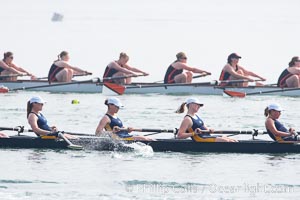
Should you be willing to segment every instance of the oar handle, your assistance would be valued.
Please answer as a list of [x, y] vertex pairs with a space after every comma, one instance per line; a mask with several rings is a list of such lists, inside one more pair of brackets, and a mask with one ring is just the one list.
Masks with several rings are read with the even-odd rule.
[[[175, 133], [177, 132], [176, 129], [156, 129], [140, 128], [134, 128], [130, 130], [133, 130], [131, 131], [142, 132], [150, 132], [165, 133]], [[120, 131], [127, 131], [130, 129], [126, 128], [119, 128]]]
[[262, 130], [215, 130], [212, 132], [209, 130], [202, 130], [199, 134], [203, 133], [222, 134], [244, 134], [248, 135], [247, 134], [255, 136], [260, 135], [266, 134], [268, 133]]
[[194, 76], [192, 77], [193, 79], [203, 77], [210, 75], [212, 74], [208, 72], [207, 73], [203, 73], [199, 75]]

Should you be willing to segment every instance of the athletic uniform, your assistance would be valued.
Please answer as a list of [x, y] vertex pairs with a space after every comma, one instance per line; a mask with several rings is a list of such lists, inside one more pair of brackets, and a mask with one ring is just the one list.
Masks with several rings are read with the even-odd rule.
[[[230, 73], [223, 70], [222, 70], [221, 74], [219, 78], [220, 81], [223, 81], [230, 80], [231, 75]], [[231, 83], [224, 83], [226, 82], [222, 83], [221, 82], [220, 86], [230, 86], [233, 84]], [[235, 69], [236, 73], [238, 70], [238, 64]]]
[[[107, 66], [104, 73], [103, 78], [105, 78], [114, 77], [112, 76], [118, 72], [119, 71], [115, 69], [108, 66]], [[104, 80], [104, 82], [109, 82], [113, 83], [115, 81], [111, 80]], [[123, 65], [121, 65], [119, 66], [123, 67]]]
[[[193, 141], [198, 142], [215, 142], [216, 138], [215, 136], [212, 136], [208, 133], [203, 133], [201, 134], [195, 134], [195, 135], [191, 137]], [[191, 133], [195, 132], [196, 129], [199, 128], [202, 130], [206, 130], [204, 126], [204, 123], [198, 115], [196, 115], [196, 119], [193, 117], [189, 115], [185, 115], [189, 117], [190, 117], [193, 123], [191, 128], [187, 131]]]
[[49, 83], [54, 82], [58, 81], [57, 80], [56, 78], [56, 74], [58, 74], [61, 70], [65, 69], [62, 67], [58, 67], [54, 62], [51, 66], [51, 67], [48, 74], [48, 81]]
[[[114, 118], [114, 117], [108, 114], [105, 115], [108, 116], [111, 122], [107, 124], [106, 123], [105, 130], [108, 131], [112, 131], [113, 129], [113, 127], [118, 126], [116, 127], [122, 128], [123, 126], [122, 122], [118, 117]], [[123, 138], [130, 138], [133, 136], [127, 133], [129, 132], [125, 131], [120, 131], [116, 133], [115, 133], [118, 137]]]
[[283, 87], [287, 87], [286, 80], [294, 74], [291, 74], [286, 68], [281, 74], [279, 77], [277, 84], [277, 86], [283, 88]]
[[[270, 137], [275, 141], [297, 141], [297, 137], [293, 136], [284, 136], [286, 137], [279, 136], [275, 136], [271, 131], [267, 129], [267, 131]], [[284, 125], [277, 120], [274, 120], [274, 124], [277, 130], [282, 132], [289, 133], [289, 132], [285, 126], [284, 128]]]
[[[35, 114], [38, 118], [37, 123], [38, 127], [43, 130], [52, 131], [51, 127], [49, 127], [47, 123], [47, 119], [41, 114], [43, 113], [36, 114], [38, 113], [30, 112], [31, 113]], [[39, 134], [36, 135], [40, 136]]]
[[[1, 76], [1, 72], [5, 70], [1, 67], [0, 68], [0, 74]], [[1, 78], [0, 76], [0, 80], [4, 80]]]
[[[168, 68], [164, 78], [164, 83], [166, 84], [171, 83], [175, 83], [175, 79], [174, 81], [175, 76], [177, 76], [177, 75], [182, 73], [183, 71], [183, 69], [175, 69], [172, 65], [172, 63]], [[178, 62], [179, 61], [175, 61], [174, 63]]]

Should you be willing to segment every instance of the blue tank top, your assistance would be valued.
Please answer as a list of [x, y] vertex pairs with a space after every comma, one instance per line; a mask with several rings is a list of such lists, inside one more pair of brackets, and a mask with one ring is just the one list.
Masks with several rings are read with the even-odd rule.
[[[120, 128], [124, 127], [122, 122], [118, 117], [114, 118], [114, 117], [108, 114], [105, 115], [108, 116], [111, 122], [105, 126], [105, 129], [109, 131], [112, 131], [114, 126], [120, 127]], [[120, 131], [115, 134], [119, 136], [117, 137], [124, 138], [131, 137], [133, 136], [127, 133], [129, 132], [125, 131]]]
[[37, 123], [38, 127], [43, 130], [52, 131], [51, 127], [49, 127], [47, 123], [47, 119], [42, 115], [42, 113], [37, 114], [33, 112], [30, 112], [34, 114], [38, 117]]
[[193, 117], [189, 115], [185, 115], [189, 117], [190, 117], [193, 123], [192, 126], [193, 131], [195, 131], [195, 129], [200, 128], [202, 130], [206, 130], [204, 126], [204, 123], [201, 118], [197, 115], [196, 114], [197, 119], [196, 119]]
[[[288, 129], [281, 123], [277, 120], [274, 120], [274, 124], [277, 130], [283, 132], [289, 133]], [[270, 137], [275, 141], [277, 141], [277, 139], [276, 139], [274, 134], [269, 130], [267, 128], [267, 131]], [[285, 139], [283, 138], [282, 138], [283, 140]]]

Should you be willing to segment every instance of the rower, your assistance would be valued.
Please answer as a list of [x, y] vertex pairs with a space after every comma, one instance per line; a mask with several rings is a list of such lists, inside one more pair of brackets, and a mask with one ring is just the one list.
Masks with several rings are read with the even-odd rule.
[[91, 75], [92, 73], [85, 71], [77, 67], [71, 66], [68, 62], [70, 58], [69, 55], [69, 53], [65, 51], [63, 51], [58, 55], [58, 59], [53, 62], [55, 63], [52, 64], [48, 74], [48, 79], [49, 83], [54, 82], [71, 82], [73, 77], [73, 75]]
[[296, 133], [294, 128], [290, 128], [288, 129], [281, 123], [278, 120], [280, 116], [282, 111], [283, 111], [282, 107], [278, 104], [271, 104], [265, 108], [264, 114], [267, 118], [265, 122], [265, 126], [270, 137], [275, 141], [281, 142], [284, 141], [299, 141], [300, 139], [300, 138]]
[[118, 139], [127, 140], [141, 140], [152, 141], [153, 139], [144, 136], [138, 135], [132, 135], [128, 133], [132, 132], [133, 128], [129, 127], [128, 126], [127, 131], [120, 131], [120, 128], [125, 128], [123, 125], [122, 121], [117, 116], [117, 114], [119, 110], [123, 106], [121, 102], [118, 98], [114, 97], [112, 97], [105, 100], [104, 104], [107, 105], [107, 111], [106, 113], [102, 118], [97, 126], [95, 134], [98, 136], [102, 135], [100, 134], [105, 134], [105, 130], [106, 131], [112, 132], [112, 136]]
[[[30, 99], [27, 103], [27, 116], [28, 122], [32, 129], [34, 133], [38, 136], [58, 136], [58, 131], [56, 127], [57, 126], [49, 126], [47, 120], [41, 112], [43, 108], [43, 105], [47, 102], [38, 96], [35, 96]], [[73, 136], [68, 134], [64, 134], [65, 137], [69, 139], [74, 139], [77, 138]]]
[[177, 109], [176, 113], [183, 113], [186, 107], [188, 108], [187, 113], [184, 118], [182, 122], [178, 131], [177, 138], [180, 139], [184, 139], [190, 137], [191, 137], [193, 141], [198, 142], [239, 142], [236, 140], [228, 137], [222, 136], [224, 137], [220, 137], [209, 135], [214, 132], [214, 130], [207, 127], [205, 125], [201, 118], [196, 114], [199, 110], [201, 106], [202, 108], [204, 105], [196, 98], [189, 98], [185, 101], [187, 102], [182, 103], [178, 110]]
[[200, 68], [191, 67], [186, 64], [187, 62], [187, 57], [184, 52], [180, 52], [176, 54], [176, 58], [177, 58], [168, 68], [165, 75], [164, 79], [164, 83], [166, 84], [175, 83], [191, 83], [193, 78], [193, 73], [203, 73], [209, 75], [212, 73], [199, 69]]
[[18, 66], [12, 62], [14, 58], [13, 53], [11, 52], [6, 52], [5, 51], [3, 60], [0, 60], [0, 75], [7, 75], [7, 77], [0, 77], [0, 80], [11, 81], [15, 81], [17, 80], [17, 76], [11, 76], [10, 78], [10, 75], [26, 75], [31, 76], [31, 79], [36, 79], [36, 77], [35, 76], [24, 69]]
[[294, 56], [289, 63], [289, 67], [284, 70], [281, 74], [278, 80], [277, 86], [282, 88], [287, 87], [294, 88], [292, 87], [299, 88], [300, 86], [300, 60], [298, 56]]
[[[255, 77], [260, 79], [261, 81], [265, 81], [266, 79], [258, 75], [253, 72], [247, 70], [243, 67], [239, 65], [238, 64], [240, 58], [242, 57], [235, 53], [233, 53], [229, 55], [227, 59], [227, 63], [222, 70], [219, 80], [222, 81], [230, 80], [234, 80], [245, 79], [251, 82], [254, 81], [251, 77]], [[239, 83], [226, 83], [224, 82], [219, 85], [223, 86], [237, 86], [244, 87], [248, 86], [248, 82], [246, 80], [245, 82]], [[262, 84], [260, 83], [255, 83], [258, 85], [262, 86]]]
[[[113, 61], [108, 64], [105, 70], [103, 77], [105, 79], [112, 77], [122, 77], [128, 75], [134, 75], [139, 76], [135, 73], [141, 73], [145, 76], [149, 75], [149, 74], [138, 69], [128, 65], [129, 57], [126, 53], [122, 52], [121, 52], [117, 61]], [[130, 84], [131, 82], [131, 77], [127, 77], [129, 78], [118, 79], [110, 80], [105, 80], [105, 82], [109, 82], [119, 84]]]

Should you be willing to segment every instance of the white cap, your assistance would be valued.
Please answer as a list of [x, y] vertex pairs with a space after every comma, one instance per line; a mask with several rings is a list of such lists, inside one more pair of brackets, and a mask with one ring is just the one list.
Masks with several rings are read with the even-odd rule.
[[112, 104], [118, 107], [123, 107], [123, 106], [121, 102], [118, 98], [114, 97], [109, 98], [107, 100], [107, 104]]
[[277, 104], [273, 103], [275, 104], [271, 104], [268, 106], [268, 110], [274, 110], [279, 111], [283, 111], [282, 107], [278, 104]]
[[186, 103], [187, 105], [191, 103], [193, 103], [197, 104], [201, 106], [203, 106], [205, 105], [198, 100], [200, 99], [194, 98], [188, 98], [186, 101]]
[[47, 102], [44, 100], [39, 96], [34, 96], [36, 97], [33, 97], [29, 100], [31, 104], [32, 103], [39, 103], [43, 104]]

